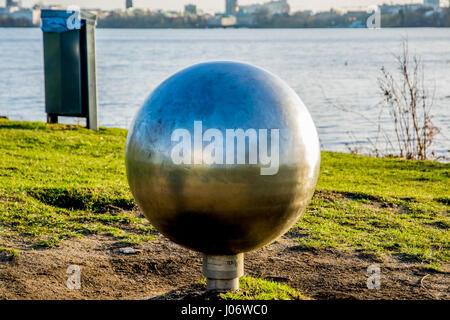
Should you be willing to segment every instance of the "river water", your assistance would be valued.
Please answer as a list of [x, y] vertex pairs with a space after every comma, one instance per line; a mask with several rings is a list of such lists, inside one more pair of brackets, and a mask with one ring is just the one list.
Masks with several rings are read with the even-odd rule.
[[[358, 29], [204, 29], [200, 30], [182, 29], [97, 29], [97, 66], [99, 121], [101, 126], [127, 128], [135, 113], [153, 89], [168, 76], [185, 67], [200, 62], [218, 60], [235, 60], [251, 63], [275, 73], [287, 82], [299, 95], [309, 109], [318, 129], [323, 150], [346, 151], [346, 144], [356, 142], [362, 145], [368, 145], [368, 139], [374, 140], [379, 128], [371, 121], [378, 121], [381, 98], [377, 83], [382, 65], [392, 71], [396, 71], [394, 56], [400, 54], [402, 41], [407, 38], [411, 53], [419, 55], [424, 63], [426, 84], [434, 98], [434, 123], [442, 130], [433, 148], [441, 155], [448, 154], [450, 130], [450, 29], [382, 29], [378, 30]], [[19, 120], [45, 121], [42, 33], [39, 28], [0, 28], [0, 115]], [[84, 123], [81, 119], [63, 118], [65, 123]], [[389, 132], [389, 121], [384, 115], [381, 120]]]

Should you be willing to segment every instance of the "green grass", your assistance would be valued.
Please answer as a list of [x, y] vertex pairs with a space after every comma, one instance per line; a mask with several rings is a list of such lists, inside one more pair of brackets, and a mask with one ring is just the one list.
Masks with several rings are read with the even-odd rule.
[[[101, 128], [98, 133], [77, 126], [57, 125], [1, 120], [0, 126], [0, 246], [8, 240], [20, 239], [31, 246], [41, 248], [58, 246], [65, 239], [93, 234], [107, 234], [118, 240], [132, 245], [151, 240], [156, 231], [144, 218], [133, 213], [135, 205], [127, 184], [123, 159], [126, 135], [126, 130]], [[312, 249], [331, 248], [360, 251], [379, 260], [392, 256], [425, 264], [436, 269], [449, 262], [449, 186], [450, 164], [431, 162], [371, 158], [347, 154], [323, 152], [320, 178], [314, 198], [302, 218], [289, 232], [290, 236], [297, 240], [299, 246]]]
[[2, 121], [0, 123], [0, 225], [2, 237], [20, 237], [34, 247], [41, 248], [58, 246], [64, 239], [99, 233], [108, 234], [120, 241], [131, 245], [150, 240], [156, 231], [145, 219], [130, 212], [135, 206], [126, 181], [123, 158], [126, 130], [101, 128], [98, 133], [77, 126], [57, 125], [49, 125], [41, 123]]
[[381, 260], [388, 255], [393, 255], [405, 260], [421, 262], [437, 270], [442, 263], [448, 263], [450, 258], [449, 217], [449, 185], [450, 165], [435, 162], [369, 158], [361, 156], [324, 152], [322, 156], [321, 174], [315, 195], [304, 215], [290, 231], [290, 234], [297, 238], [299, 245], [308, 248], [319, 248], [336, 247], [360, 251], [371, 256], [376, 260]]
[[299, 292], [291, 287], [268, 280], [253, 278], [248, 276], [240, 277], [240, 290], [236, 292], [230, 292], [220, 295], [220, 298], [224, 300], [306, 300], [308, 299]]

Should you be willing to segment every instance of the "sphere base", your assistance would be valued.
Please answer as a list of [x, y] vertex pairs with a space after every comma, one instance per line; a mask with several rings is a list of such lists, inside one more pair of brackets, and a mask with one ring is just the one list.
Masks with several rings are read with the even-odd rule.
[[239, 290], [239, 278], [243, 276], [244, 272], [244, 254], [242, 253], [235, 255], [227, 255], [223, 256], [215, 255], [203, 255], [203, 273], [207, 280], [207, 291], [220, 291], [224, 292], [232, 290]]

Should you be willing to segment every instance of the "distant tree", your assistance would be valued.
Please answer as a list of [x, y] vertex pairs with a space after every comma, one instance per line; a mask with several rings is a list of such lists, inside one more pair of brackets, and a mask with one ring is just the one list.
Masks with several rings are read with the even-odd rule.
[[0, 17], [0, 27], [34, 27], [34, 26], [31, 21], [30, 21], [26, 19], [17, 19], [9, 17]]
[[271, 23], [272, 17], [268, 9], [264, 8], [261, 8], [256, 11], [254, 15], [255, 15], [255, 17], [256, 25], [262, 27], [269, 27]]

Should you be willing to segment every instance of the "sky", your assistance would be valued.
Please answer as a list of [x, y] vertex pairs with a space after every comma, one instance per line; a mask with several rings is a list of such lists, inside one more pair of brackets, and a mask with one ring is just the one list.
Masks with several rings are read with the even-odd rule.
[[[381, 4], [400, 4], [424, 2], [420, 0], [331, 0], [287, 0], [293, 11], [301, 10], [326, 11], [331, 8], [347, 10], [354, 9], [361, 9], [366, 10], [370, 5]], [[134, 0], [135, 6], [146, 8], [182, 11], [185, 4], [189, 3], [196, 4], [198, 8], [210, 13], [219, 12], [224, 12], [225, 0]], [[41, 0], [40, 2], [44, 4], [57, 4], [66, 6], [71, 5], [77, 5], [83, 8], [100, 8], [106, 10], [125, 7], [125, 0]], [[268, 2], [269, 0], [264, 1], [258, 0], [238, 0], [239, 4], [244, 5], [255, 3], [259, 3]], [[33, 0], [22, 0], [22, 5], [28, 7], [39, 1]], [[5, 0], [0, 0], [0, 5], [4, 4]]]

